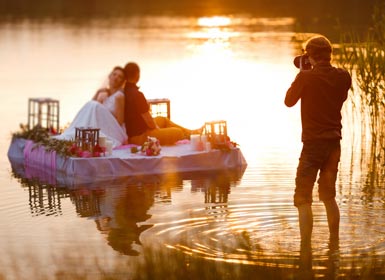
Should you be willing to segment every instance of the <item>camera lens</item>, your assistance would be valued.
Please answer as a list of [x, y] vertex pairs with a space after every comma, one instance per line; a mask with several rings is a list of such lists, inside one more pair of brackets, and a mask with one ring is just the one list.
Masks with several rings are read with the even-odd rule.
[[298, 68], [300, 68], [300, 60], [302, 56], [301, 54], [300, 56], [296, 56], [293, 61], [294, 65]]
[[306, 55], [300, 55], [295, 57], [293, 61], [294, 65], [298, 68], [300, 68], [301, 62], [302, 59], [302, 68], [303, 70], [307, 70], [311, 69], [311, 63], [310, 63], [308, 55], [304, 54]]

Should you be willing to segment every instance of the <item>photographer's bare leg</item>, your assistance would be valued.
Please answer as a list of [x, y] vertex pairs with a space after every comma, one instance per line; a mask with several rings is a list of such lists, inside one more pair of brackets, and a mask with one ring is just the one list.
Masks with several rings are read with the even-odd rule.
[[328, 159], [326, 163], [323, 167], [320, 173], [319, 185], [320, 191], [320, 197], [323, 202], [326, 209], [328, 225], [329, 229], [330, 237], [330, 241], [334, 242], [339, 240], [339, 233], [340, 213], [339, 208], [335, 199], [336, 193], [336, 189], [335, 185], [337, 177], [338, 167], [340, 156], [340, 150], [339, 146], [331, 152]]
[[339, 239], [339, 233], [340, 213], [339, 208], [335, 199], [330, 199], [332, 200], [325, 201], [323, 202], [325, 206], [327, 215], [327, 218], [330, 236], [330, 240], [333, 241], [338, 241]]
[[312, 199], [312, 195], [313, 187], [317, 177], [318, 169], [311, 167], [311, 164], [306, 160], [306, 156], [302, 156], [297, 169], [296, 182], [296, 187], [294, 197], [294, 204], [298, 210], [299, 220], [299, 224], [301, 240], [301, 244], [311, 243], [311, 238], [313, 226]]
[[301, 241], [302, 244], [310, 244], [313, 226], [313, 217], [311, 205], [310, 203], [306, 203], [298, 206], [299, 222]]

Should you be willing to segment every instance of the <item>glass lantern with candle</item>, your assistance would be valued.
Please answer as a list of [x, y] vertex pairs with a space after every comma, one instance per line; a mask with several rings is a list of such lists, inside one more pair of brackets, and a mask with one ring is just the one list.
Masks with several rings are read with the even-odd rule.
[[206, 135], [207, 139], [207, 141], [211, 144], [211, 148], [216, 149], [222, 149], [226, 147], [228, 147], [227, 142], [228, 142], [227, 129], [227, 122], [223, 120], [218, 121], [206, 122], [204, 128], [204, 135]]

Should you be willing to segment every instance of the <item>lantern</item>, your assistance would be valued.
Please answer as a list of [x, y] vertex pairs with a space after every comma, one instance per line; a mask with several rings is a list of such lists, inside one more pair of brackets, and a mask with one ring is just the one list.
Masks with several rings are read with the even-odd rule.
[[59, 133], [59, 101], [49, 98], [29, 98], [28, 111], [28, 128], [31, 129], [38, 125], [52, 132]]
[[150, 107], [150, 110], [153, 117], [159, 116], [163, 116], [168, 118], [169, 120], [170, 118], [170, 100], [165, 98], [163, 99], [148, 99], [147, 101]]
[[211, 147], [214, 148], [218, 148], [225, 147], [227, 144], [228, 139], [227, 134], [227, 125], [226, 121], [220, 120], [222, 121], [218, 121], [206, 122], [204, 128], [204, 133], [207, 137], [207, 140], [211, 143]]
[[95, 128], [87, 127], [89, 128], [80, 127], [76, 127], [75, 130], [75, 140], [76, 146], [80, 148], [84, 151], [94, 152], [93, 151], [95, 146], [98, 144], [99, 140], [99, 133], [100, 129], [99, 128]]

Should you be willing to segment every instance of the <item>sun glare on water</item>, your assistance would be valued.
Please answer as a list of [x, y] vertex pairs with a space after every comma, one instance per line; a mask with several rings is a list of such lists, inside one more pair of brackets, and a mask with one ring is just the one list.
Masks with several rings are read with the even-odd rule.
[[226, 26], [230, 25], [231, 21], [232, 20], [228, 17], [218, 16], [215, 16], [211, 17], [202, 17], [198, 19], [198, 25], [200, 26], [211, 27]]
[[191, 38], [201, 39], [216, 40], [227, 40], [233, 37], [237, 36], [237, 33], [231, 30], [232, 19], [229, 17], [213, 16], [215, 17], [202, 17], [197, 19], [197, 25], [199, 28], [199, 30], [191, 33], [188, 36]]
[[[230, 79], [230, 73], [229, 69], [230, 65], [234, 66], [238, 64], [234, 57], [231, 41], [237, 34], [231, 27], [231, 18], [227, 17], [206, 17], [198, 18], [196, 22], [196, 28], [190, 31], [186, 34], [188, 41], [187, 49], [188, 55], [182, 63], [182, 68], [186, 70], [193, 79], [198, 83], [200, 89], [198, 93], [193, 87], [186, 88], [186, 95], [194, 97], [189, 100], [190, 108], [200, 108], [199, 120], [196, 118], [183, 120], [184, 123], [195, 122], [192, 126], [198, 125], [206, 121], [221, 119], [226, 119], [228, 112], [223, 112], [225, 104], [218, 106], [213, 111], [212, 104], [217, 104], [221, 94], [225, 95], [230, 88], [223, 82]], [[177, 65], [181, 67], [181, 61]]]
[[[292, 122], [287, 119], [295, 116], [287, 108], [282, 104], [285, 92], [295, 74], [288, 76], [286, 68], [291, 70], [292, 66], [289, 62], [283, 68], [280, 59], [281, 54], [276, 51], [271, 56], [269, 50], [273, 44], [277, 44], [275, 32], [256, 32], [244, 38], [244, 33], [235, 27], [246, 23], [241, 23], [238, 18], [214, 16], [216, 17], [204, 17], [197, 19], [197, 28], [185, 35], [190, 38], [188, 48], [190, 54], [183, 62], [183, 66], [200, 86], [199, 92], [193, 89], [186, 89], [186, 94], [189, 98], [189, 108], [199, 108], [198, 116], [193, 109], [191, 113], [186, 113], [186, 107], [181, 113], [177, 112], [177, 116], [187, 116], [180, 122], [189, 124], [193, 127], [206, 121], [219, 120], [227, 120], [230, 134], [236, 138], [249, 139], [245, 134], [245, 127], [235, 124], [251, 124], [254, 131], [265, 134], [265, 137], [251, 137], [258, 147], [280, 146], [282, 133], [286, 135], [295, 135], [291, 139], [297, 140], [298, 131], [292, 132]], [[245, 41], [252, 50], [246, 57], [241, 51]], [[282, 43], [282, 51], [291, 49]], [[188, 117], [194, 114], [194, 118]]]

